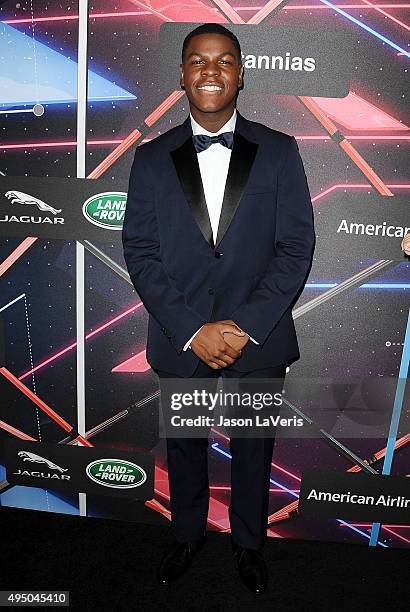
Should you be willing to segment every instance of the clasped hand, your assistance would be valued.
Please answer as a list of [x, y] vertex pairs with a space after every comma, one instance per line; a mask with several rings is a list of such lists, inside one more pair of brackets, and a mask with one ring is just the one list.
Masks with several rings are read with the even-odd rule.
[[249, 339], [249, 336], [237, 326], [233, 320], [224, 320], [205, 324], [196, 335], [192, 341], [191, 347], [197, 356], [209, 366], [214, 369], [219, 369], [230, 365], [236, 361], [242, 354], [242, 349], [238, 350], [234, 348], [224, 340], [224, 333], [228, 332], [240, 336], [244, 336], [244, 347]]

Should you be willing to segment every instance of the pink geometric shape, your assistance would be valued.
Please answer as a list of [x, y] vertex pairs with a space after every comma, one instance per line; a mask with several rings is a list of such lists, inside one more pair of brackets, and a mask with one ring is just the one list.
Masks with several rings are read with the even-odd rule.
[[344, 98], [336, 98], [314, 97], [312, 98], [325, 112], [328, 116], [347, 128], [354, 130], [372, 130], [376, 131], [395, 130], [408, 130], [407, 126], [395, 119], [387, 113], [355, 94], [351, 92]]
[[188, 22], [226, 22], [226, 18], [218, 11], [214, 8], [210, 7], [198, 0], [192, 0], [188, 3], [184, 2], [171, 2], [168, 0], [156, 0], [146, 1], [130, 0], [136, 5], [143, 9], [144, 13], [148, 10], [155, 16], [165, 21]]
[[[217, 531], [230, 531], [230, 526], [228, 510], [228, 505], [216, 499], [210, 494], [208, 517], [208, 524], [213, 526]], [[170, 497], [169, 490], [168, 472], [155, 464], [155, 475], [154, 490], [157, 495], [169, 501]], [[273, 537], [282, 538], [282, 536], [272, 529], [267, 530], [268, 537]]]
[[112, 372], [138, 372], [140, 373], [145, 372], [150, 369], [150, 366], [146, 359], [146, 350], [144, 350], [139, 353], [116, 366], [112, 370]]
[[24, 239], [4, 261], [0, 263], [0, 276], [2, 276], [11, 266], [20, 257], [24, 254], [37, 239], [36, 237], [28, 237]]

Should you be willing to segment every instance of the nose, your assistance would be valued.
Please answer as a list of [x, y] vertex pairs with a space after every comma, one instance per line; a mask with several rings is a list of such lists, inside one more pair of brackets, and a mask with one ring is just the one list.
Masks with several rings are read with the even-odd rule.
[[203, 65], [202, 73], [203, 75], [212, 74], [218, 74], [220, 71], [220, 67], [217, 63], [213, 62], [208, 62]]

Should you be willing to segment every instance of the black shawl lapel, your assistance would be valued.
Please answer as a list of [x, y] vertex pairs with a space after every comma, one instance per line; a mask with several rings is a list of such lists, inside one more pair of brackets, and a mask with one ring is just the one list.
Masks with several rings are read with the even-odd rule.
[[238, 112], [237, 116], [234, 135], [234, 143], [230, 159], [223, 200], [216, 241], [215, 248], [219, 245], [225, 234], [238, 208], [242, 196], [256, 155], [258, 144], [247, 139], [242, 133], [243, 119]]
[[174, 164], [183, 190], [198, 226], [208, 244], [214, 249], [218, 246], [226, 232], [237, 210], [242, 196], [257, 152], [258, 144], [247, 138], [248, 132], [248, 122], [237, 110], [237, 116], [234, 135], [234, 142], [229, 165], [222, 206], [217, 235], [216, 243], [213, 242], [212, 229], [206, 203], [197, 155], [192, 139], [192, 129], [189, 115], [181, 126], [181, 136], [183, 140], [181, 145], [170, 152]]
[[192, 138], [192, 129], [189, 115], [188, 118], [182, 125], [184, 135], [189, 132], [188, 138], [176, 149], [170, 152], [174, 164], [183, 190], [188, 203], [198, 226], [205, 239], [212, 248], [214, 246], [213, 239], [212, 230], [203, 187], [197, 155]]

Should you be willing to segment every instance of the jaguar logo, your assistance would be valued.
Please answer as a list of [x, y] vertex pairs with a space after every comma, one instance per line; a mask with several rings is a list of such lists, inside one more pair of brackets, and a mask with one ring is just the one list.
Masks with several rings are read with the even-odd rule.
[[12, 204], [16, 203], [28, 205], [35, 205], [40, 210], [44, 212], [50, 212], [55, 215], [63, 211], [60, 209], [56, 209], [51, 206], [43, 201], [35, 197], [20, 191], [11, 190], [5, 193], [5, 197], [10, 200]]
[[23, 461], [28, 461], [38, 463], [44, 463], [51, 469], [53, 469], [63, 473], [68, 471], [68, 468], [63, 468], [57, 465], [51, 461], [38, 455], [28, 451], [19, 451], [18, 456], [22, 458]]

